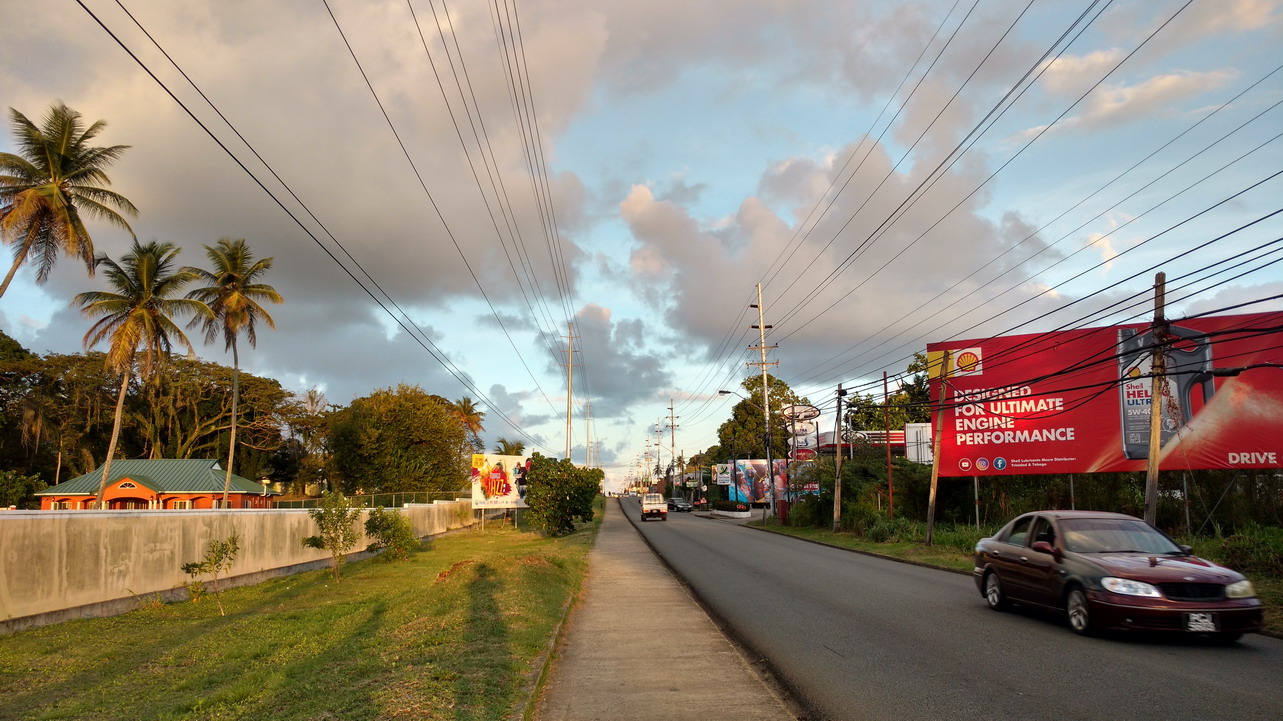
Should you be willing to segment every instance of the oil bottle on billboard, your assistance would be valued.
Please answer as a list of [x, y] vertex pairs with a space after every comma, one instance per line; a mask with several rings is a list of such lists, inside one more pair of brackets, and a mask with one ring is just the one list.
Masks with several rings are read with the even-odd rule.
[[[1183, 327], [1171, 326], [1168, 333], [1172, 338], [1165, 351], [1165, 376], [1160, 387], [1171, 405], [1162, 420], [1159, 445], [1165, 445], [1171, 436], [1192, 419], [1196, 389], [1201, 393], [1200, 403], [1206, 404], [1215, 392], [1213, 377], [1209, 372], [1212, 368], [1211, 345], [1205, 334]], [[1121, 327], [1118, 331], [1118, 358], [1120, 373], [1121, 439], [1124, 457], [1134, 460], [1148, 458], [1149, 429], [1151, 413], [1152, 331]]]

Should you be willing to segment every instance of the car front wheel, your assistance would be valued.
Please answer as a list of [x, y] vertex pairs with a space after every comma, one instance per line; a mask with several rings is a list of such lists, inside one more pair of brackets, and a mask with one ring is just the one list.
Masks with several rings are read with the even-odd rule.
[[1074, 587], [1068, 594], [1066, 604], [1066, 616], [1072, 630], [1079, 635], [1090, 635], [1093, 629], [1090, 611], [1085, 593], [1081, 588]]
[[1002, 610], [1008, 605], [1006, 597], [1002, 589], [1000, 580], [996, 572], [991, 572], [985, 577], [984, 586], [984, 592], [985, 598], [989, 607], [994, 610]]

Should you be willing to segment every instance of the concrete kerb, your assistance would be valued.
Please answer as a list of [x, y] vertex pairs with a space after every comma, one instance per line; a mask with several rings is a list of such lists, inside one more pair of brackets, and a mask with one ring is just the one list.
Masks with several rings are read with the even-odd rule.
[[[668, 570], [679, 585], [710, 620], [714, 626], [739, 654], [772, 694], [800, 721], [821, 717], [804, 702], [803, 697], [783, 676], [770, 660], [751, 645], [744, 637], [707, 603], [705, 599], [679, 575], [669, 562], [650, 542], [646, 535], [638, 531], [638, 535], [664, 567]], [[699, 517], [737, 525], [745, 525], [743, 519], [719, 518], [713, 513]], [[625, 512], [620, 504], [620, 510], [636, 530], [639, 523]]]

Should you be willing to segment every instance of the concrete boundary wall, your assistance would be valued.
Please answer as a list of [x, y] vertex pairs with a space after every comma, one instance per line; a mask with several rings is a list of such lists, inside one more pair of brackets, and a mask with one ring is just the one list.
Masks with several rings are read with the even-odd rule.
[[[189, 576], [181, 571], [182, 564], [203, 559], [209, 541], [238, 535], [240, 550], [223, 587], [253, 584], [274, 577], [329, 566], [329, 552], [302, 546], [302, 538], [316, 534], [316, 526], [305, 509], [216, 509], [208, 510], [74, 511], [0, 511], [0, 634], [82, 617], [113, 615], [137, 607], [145, 597], [158, 595], [168, 601], [185, 598]], [[476, 523], [469, 498], [410, 505], [398, 510], [410, 520], [418, 537], [429, 537]], [[369, 511], [364, 509], [357, 525], [361, 535], [349, 559], [368, 557], [364, 523]]]

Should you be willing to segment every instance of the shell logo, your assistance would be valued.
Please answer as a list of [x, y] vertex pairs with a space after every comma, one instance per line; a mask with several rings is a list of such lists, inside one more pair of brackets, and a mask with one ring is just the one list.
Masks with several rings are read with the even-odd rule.
[[981, 372], [981, 358], [979, 349], [964, 349], [958, 353], [956, 366], [958, 374], [971, 374]]

